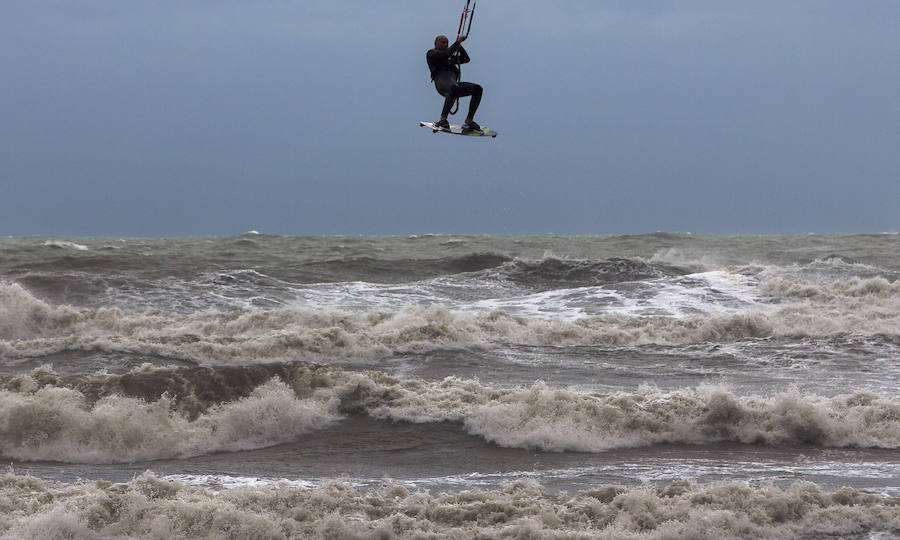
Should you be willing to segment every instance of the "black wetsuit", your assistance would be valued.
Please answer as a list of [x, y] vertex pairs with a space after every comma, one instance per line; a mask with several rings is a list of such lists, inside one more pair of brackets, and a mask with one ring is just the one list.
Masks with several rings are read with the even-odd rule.
[[[426, 58], [437, 92], [446, 98], [441, 115], [442, 119], [447, 116], [454, 103], [459, 97], [472, 96], [469, 106], [468, 118], [473, 118], [481, 100], [483, 90], [480, 85], [468, 82], [459, 82], [460, 72], [457, 63], [462, 64], [470, 62], [470, 58], [465, 50], [459, 42], [455, 42], [445, 50], [432, 49], [427, 52]], [[459, 58], [457, 59], [454, 55], [458, 50]]]

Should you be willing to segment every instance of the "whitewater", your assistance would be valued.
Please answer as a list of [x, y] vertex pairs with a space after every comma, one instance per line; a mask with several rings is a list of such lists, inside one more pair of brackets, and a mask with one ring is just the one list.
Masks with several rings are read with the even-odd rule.
[[34, 237], [0, 239], [0, 452], [7, 470], [0, 477], [0, 538], [892, 538], [900, 533], [900, 235], [715, 236], [665, 233], [627, 236], [517, 236], [285, 237], [250, 233], [236, 237], [143, 239]]

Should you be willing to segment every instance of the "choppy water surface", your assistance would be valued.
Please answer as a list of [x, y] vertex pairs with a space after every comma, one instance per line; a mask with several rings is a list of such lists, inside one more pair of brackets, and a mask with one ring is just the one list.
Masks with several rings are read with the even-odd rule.
[[520, 237], [462, 236], [305, 238], [246, 235], [237, 238], [155, 239], [13, 238], [0, 240], [0, 453], [11, 466], [0, 482], [7, 518], [0, 518], [0, 530], [12, 537], [180, 536], [339, 537], [494, 536], [579, 537], [889, 537], [900, 533], [900, 239], [896, 235], [755, 237], [655, 234], [623, 237]]

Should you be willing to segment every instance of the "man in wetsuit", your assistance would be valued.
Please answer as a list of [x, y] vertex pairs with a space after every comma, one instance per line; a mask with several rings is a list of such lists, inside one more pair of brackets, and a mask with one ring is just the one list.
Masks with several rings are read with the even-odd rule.
[[468, 82], [459, 82], [460, 72], [458, 64], [468, 63], [470, 58], [461, 44], [467, 36], [458, 36], [456, 41], [450, 46], [447, 36], [440, 35], [435, 38], [435, 47], [427, 52], [426, 58], [436, 89], [445, 99], [440, 120], [434, 123], [437, 126], [449, 129], [448, 114], [454, 103], [460, 97], [471, 96], [468, 115], [462, 127], [464, 133], [470, 133], [474, 131], [481, 131], [481, 127], [474, 121], [474, 116], [480, 103], [483, 90], [480, 85]]

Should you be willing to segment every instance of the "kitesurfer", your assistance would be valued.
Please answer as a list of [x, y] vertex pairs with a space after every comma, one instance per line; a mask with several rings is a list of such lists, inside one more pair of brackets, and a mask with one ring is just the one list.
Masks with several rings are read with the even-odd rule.
[[455, 101], [460, 97], [471, 96], [467, 118], [462, 126], [463, 133], [470, 133], [474, 131], [481, 131], [481, 127], [474, 121], [474, 116], [481, 101], [483, 89], [480, 85], [469, 82], [459, 82], [460, 72], [458, 65], [470, 62], [470, 57], [462, 46], [462, 42], [466, 40], [466, 36], [460, 34], [451, 46], [447, 37], [443, 35], [437, 35], [434, 43], [435, 47], [427, 52], [426, 58], [437, 92], [446, 98], [439, 121], [435, 122], [435, 126], [449, 129], [449, 123], [447, 117]]

